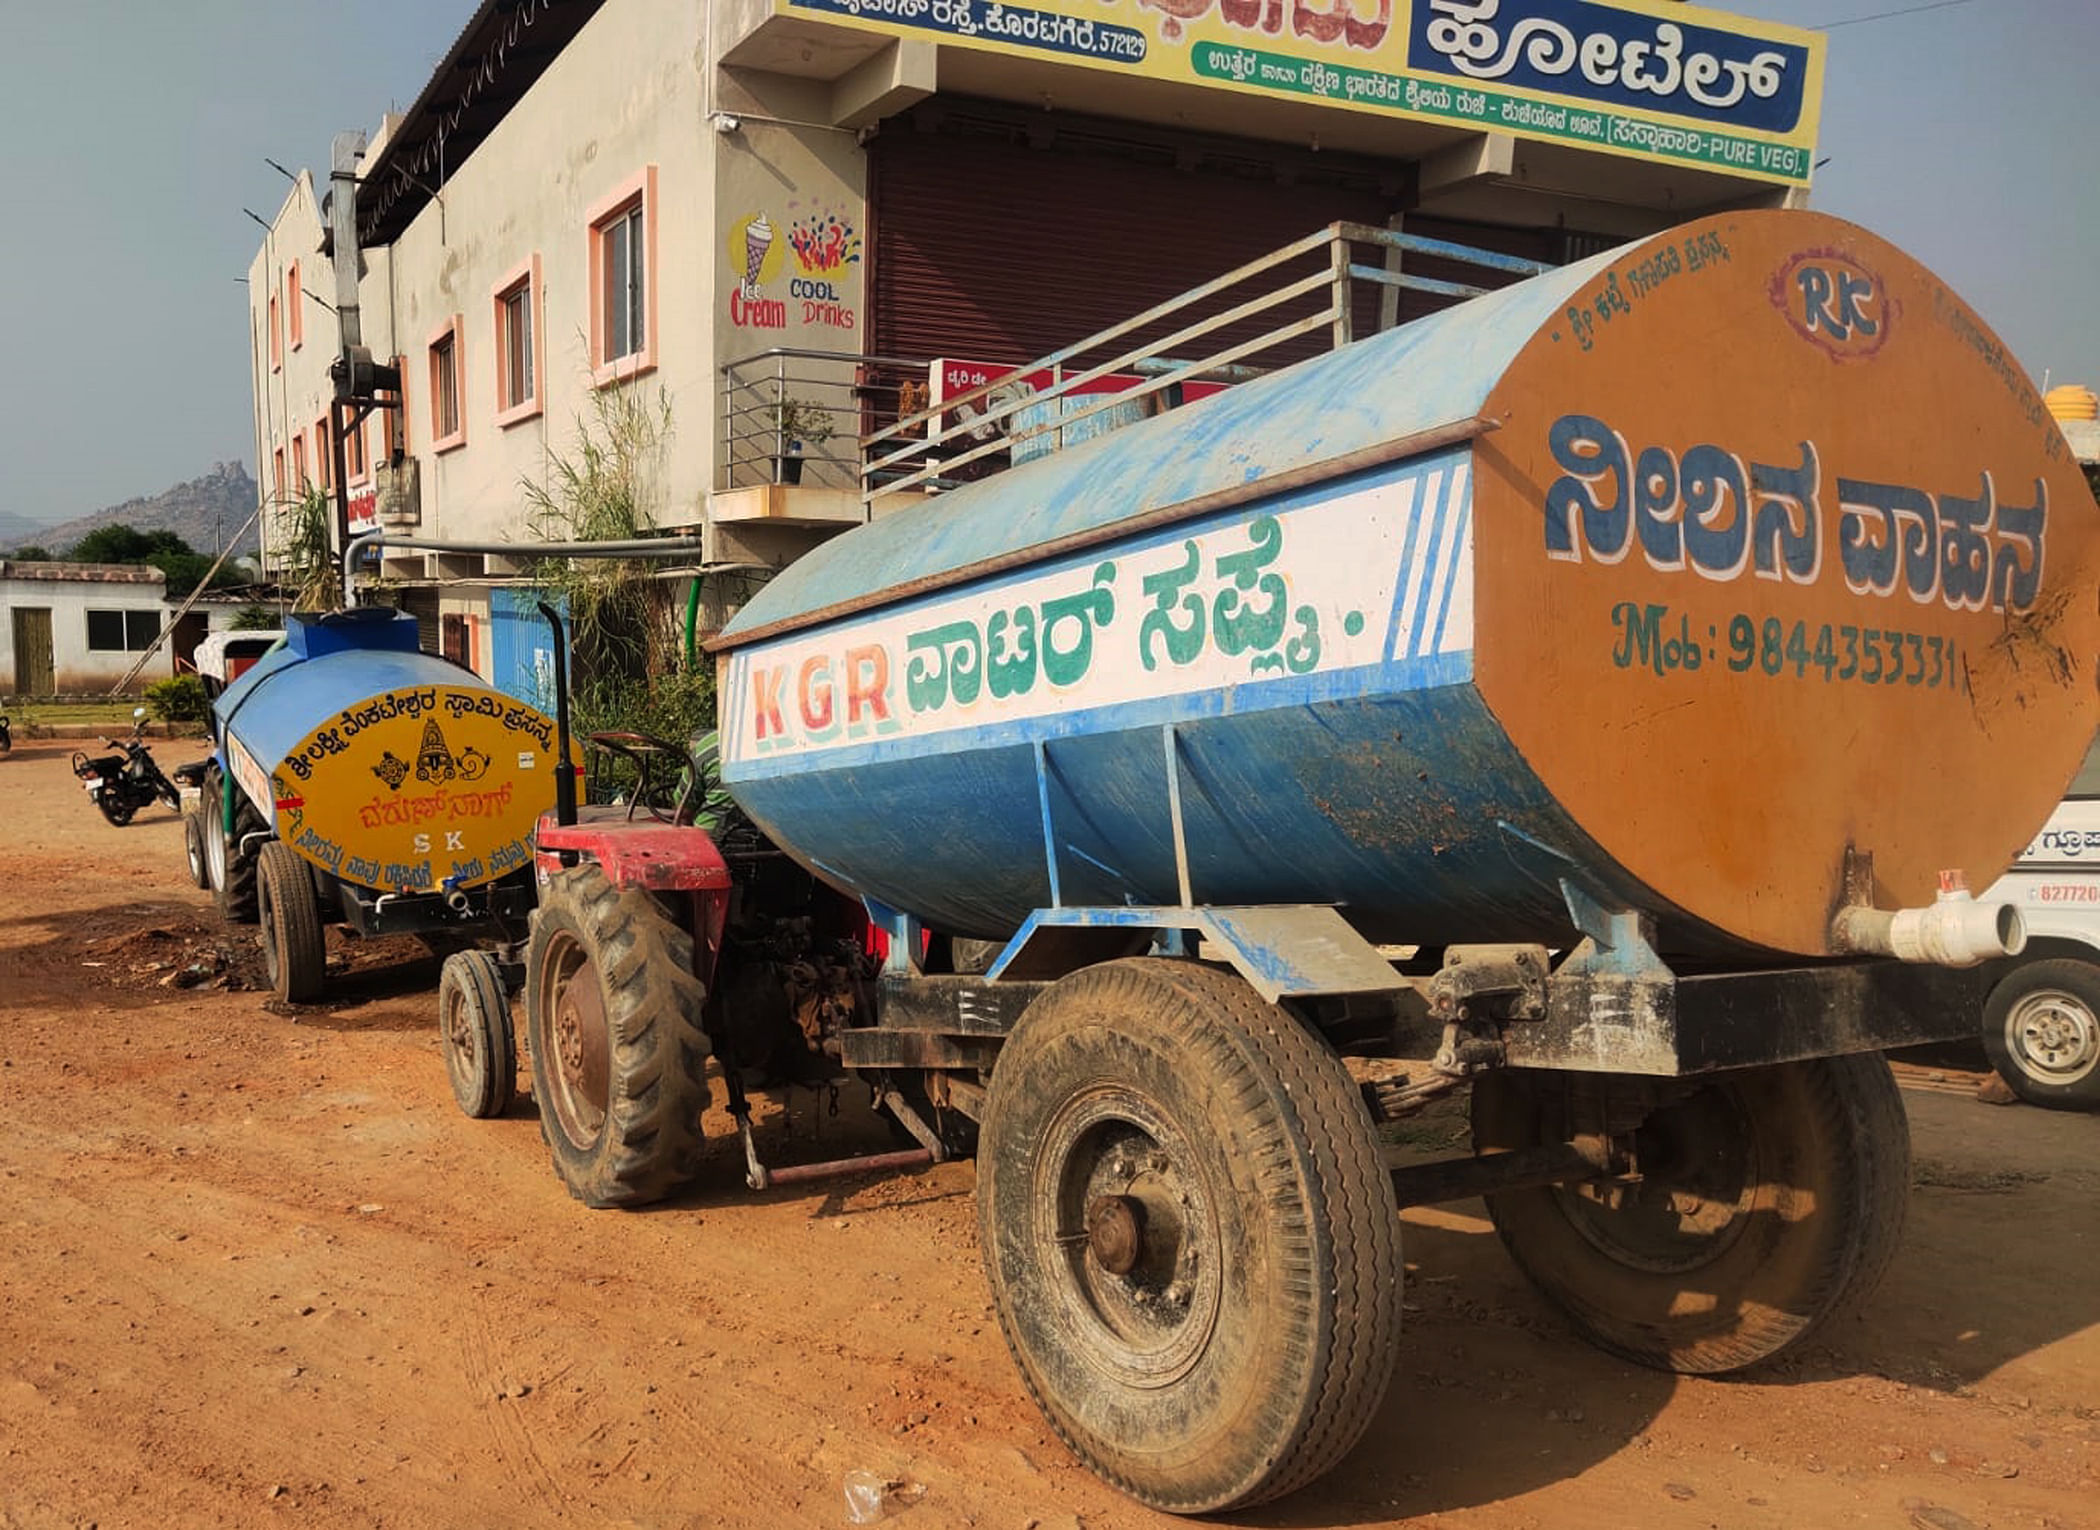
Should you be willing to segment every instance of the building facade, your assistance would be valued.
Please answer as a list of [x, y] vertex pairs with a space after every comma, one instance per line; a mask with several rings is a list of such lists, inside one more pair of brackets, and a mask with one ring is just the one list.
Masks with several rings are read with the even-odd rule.
[[[565, 531], [535, 497], [617, 439], [638, 465], [647, 521], [704, 533], [706, 567], [777, 566], [867, 515], [861, 440], [955, 382], [992, 379], [1329, 223], [1396, 229], [1555, 264], [1713, 210], [1796, 202], [1806, 194], [1822, 81], [1820, 37], [1659, 0], [1036, 0], [490, 0], [477, 8], [418, 100], [366, 144], [356, 196], [363, 336], [374, 357], [400, 367], [400, 408], [373, 415], [343, 445], [352, 529], [383, 523], [450, 540], [498, 543]], [[334, 484], [327, 367], [337, 352], [321, 198], [302, 175], [259, 252], [249, 280], [259, 453], [266, 494]], [[376, 564], [445, 649], [494, 678], [507, 588], [523, 568], [501, 554], [387, 551]], [[1442, 300], [1418, 290], [1395, 294], [1372, 322], [1400, 322]]]
[[[103, 692], [125, 677], [160, 638], [171, 612], [164, 599], [165, 577], [158, 569], [141, 566], [0, 560], [0, 681], [7, 694], [26, 697]], [[170, 659], [159, 654], [132, 683], [135, 690], [169, 673]]]

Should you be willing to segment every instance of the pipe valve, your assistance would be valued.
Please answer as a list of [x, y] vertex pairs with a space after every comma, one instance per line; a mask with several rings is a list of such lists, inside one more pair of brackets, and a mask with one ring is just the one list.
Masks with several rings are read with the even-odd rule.
[[1937, 899], [1929, 906], [1891, 911], [1853, 905], [1840, 910], [1833, 922], [1833, 941], [1843, 950], [1894, 957], [1903, 961], [1955, 967], [1970, 967], [1988, 959], [2017, 954], [2026, 946], [2025, 922], [2016, 906], [2003, 902], [1979, 903], [1968, 890], [1963, 872], [1942, 871]]

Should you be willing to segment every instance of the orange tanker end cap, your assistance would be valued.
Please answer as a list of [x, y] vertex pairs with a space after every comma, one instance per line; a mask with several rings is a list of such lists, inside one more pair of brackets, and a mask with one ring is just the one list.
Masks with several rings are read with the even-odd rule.
[[1693, 222], [1600, 261], [1510, 362], [1480, 412], [1505, 423], [1475, 448], [1476, 686], [1544, 786], [1614, 864], [1726, 942], [1812, 955], [1832, 954], [1828, 911], [1843, 903], [1847, 850], [1871, 853], [1883, 906], [1923, 905], [1951, 865], [1991, 872], [2010, 863], [2057, 802], [2100, 723], [2092, 666], [2100, 645], [2100, 511], [2042, 398], [1983, 321], [1927, 269], [1868, 231], [1818, 213], [1749, 211]]

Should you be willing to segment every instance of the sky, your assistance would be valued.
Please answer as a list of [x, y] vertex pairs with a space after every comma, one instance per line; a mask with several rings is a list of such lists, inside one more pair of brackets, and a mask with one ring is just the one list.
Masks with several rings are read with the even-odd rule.
[[[265, 160], [324, 173], [334, 132], [375, 126], [381, 111], [410, 104], [473, 9], [472, 0], [361, 0], [354, 6], [307, 0], [0, 0], [0, 321], [9, 368], [0, 384], [0, 511], [53, 522], [163, 489], [231, 458], [254, 470], [244, 275], [263, 233], [242, 210], [273, 218], [289, 185]], [[2100, 129], [2095, 129], [2100, 0], [1971, 0], [1849, 25], [1922, 0], [1734, 0], [1721, 10], [1831, 30], [1814, 206], [1864, 224], [1924, 261], [1985, 316], [2037, 380], [2100, 382]]]

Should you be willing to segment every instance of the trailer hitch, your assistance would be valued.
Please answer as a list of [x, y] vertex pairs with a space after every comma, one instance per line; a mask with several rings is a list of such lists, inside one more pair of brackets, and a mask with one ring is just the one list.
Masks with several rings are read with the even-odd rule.
[[777, 1186], [929, 1166], [947, 1157], [938, 1138], [910, 1106], [890, 1094], [899, 1120], [921, 1143], [933, 1139], [926, 1147], [778, 1168], [770, 1168], [758, 1154], [749, 1099], [739, 1070], [720, 1038], [709, 1032], [709, 1043], [721, 1063], [729, 1109], [736, 1122], [745, 1160], [747, 1187], [758, 1193]]

